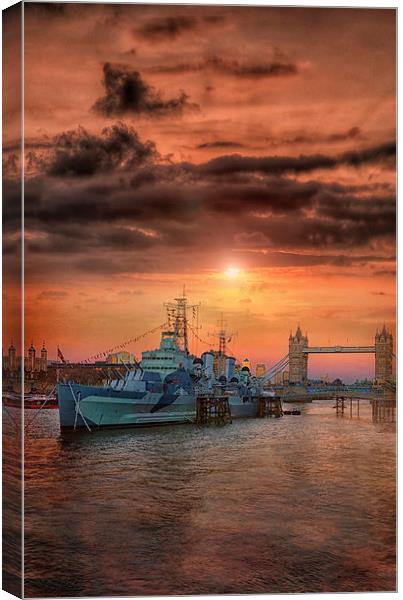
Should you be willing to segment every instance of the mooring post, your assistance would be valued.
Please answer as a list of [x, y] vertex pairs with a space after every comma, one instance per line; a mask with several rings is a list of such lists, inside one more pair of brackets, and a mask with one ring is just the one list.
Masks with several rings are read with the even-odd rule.
[[344, 415], [345, 403], [345, 398], [341, 396], [337, 395], [336, 398], [336, 415], [340, 415], [338, 414]]

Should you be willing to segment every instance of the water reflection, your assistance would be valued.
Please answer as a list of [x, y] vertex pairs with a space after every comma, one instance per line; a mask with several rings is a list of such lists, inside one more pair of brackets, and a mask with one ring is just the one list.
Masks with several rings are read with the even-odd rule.
[[372, 421], [375, 423], [383, 422], [381, 423], [396, 424], [396, 399], [395, 395], [388, 397], [384, 397], [367, 399], [351, 397], [337, 396], [333, 407], [337, 416], [353, 418], [355, 417], [359, 418], [361, 407], [369, 404], [371, 406], [372, 414]]
[[395, 427], [373, 424], [370, 405], [361, 408], [360, 419], [336, 419], [330, 402], [303, 406], [301, 415], [277, 419], [236, 421], [225, 428], [184, 426], [134, 430], [102, 431], [59, 437], [56, 411], [45, 411], [26, 442], [26, 596], [45, 596], [303, 592], [395, 590]]

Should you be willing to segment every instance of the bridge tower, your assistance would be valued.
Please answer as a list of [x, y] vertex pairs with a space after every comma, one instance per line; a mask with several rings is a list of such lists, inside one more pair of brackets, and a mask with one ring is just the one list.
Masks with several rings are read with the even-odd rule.
[[308, 336], [303, 336], [299, 325], [294, 336], [290, 332], [289, 341], [289, 383], [305, 384], [307, 380], [308, 360], [308, 354], [302, 350], [308, 347]]
[[384, 382], [392, 378], [393, 341], [393, 335], [386, 329], [385, 324], [381, 332], [376, 331], [375, 340], [375, 378], [377, 382]]

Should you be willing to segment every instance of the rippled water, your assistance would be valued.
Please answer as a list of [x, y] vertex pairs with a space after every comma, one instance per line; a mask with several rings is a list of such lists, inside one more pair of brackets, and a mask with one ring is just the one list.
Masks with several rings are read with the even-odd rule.
[[46, 410], [29, 426], [34, 411], [27, 411], [28, 431], [25, 466], [26, 596], [46, 596], [309, 592], [344, 591], [395, 591], [395, 426], [371, 423], [369, 407], [361, 407], [360, 418], [336, 417], [330, 403], [316, 403], [302, 407], [303, 415], [280, 418], [239, 420], [226, 427], [199, 428], [191, 425], [59, 435], [57, 410]]

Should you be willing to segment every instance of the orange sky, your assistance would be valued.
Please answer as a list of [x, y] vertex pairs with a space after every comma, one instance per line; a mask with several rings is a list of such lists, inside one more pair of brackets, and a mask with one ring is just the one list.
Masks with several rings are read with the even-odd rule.
[[[69, 360], [81, 359], [120, 343], [164, 321], [163, 302], [177, 296], [185, 283], [190, 301], [201, 302], [202, 338], [213, 332], [223, 311], [229, 332], [237, 332], [231, 349], [238, 356], [269, 364], [286, 354], [289, 331], [300, 323], [312, 344], [370, 344], [378, 326], [395, 327], [395, 14], [393, 10], [75, 5], [39, 5], [25, 4], [26, 258], [26, 342], [45, 340], [52, 357], [58, 343]], [[373, 374], [373, 356], [310, 358], [311, 376], [326, 373], [352, 378]], [[15, 191], [15, 129], [11, 118], [6, 133], [6, 190]], [[137, 354], [159, 342], [157, 333], [131, 349]], [[12, 247], [16, 233], [11, 224], [4, 241]], [[229, 266], [240, 269], [235, 279], [225, 274]], [[4, 325], [5, 346], [13, 327]]]

